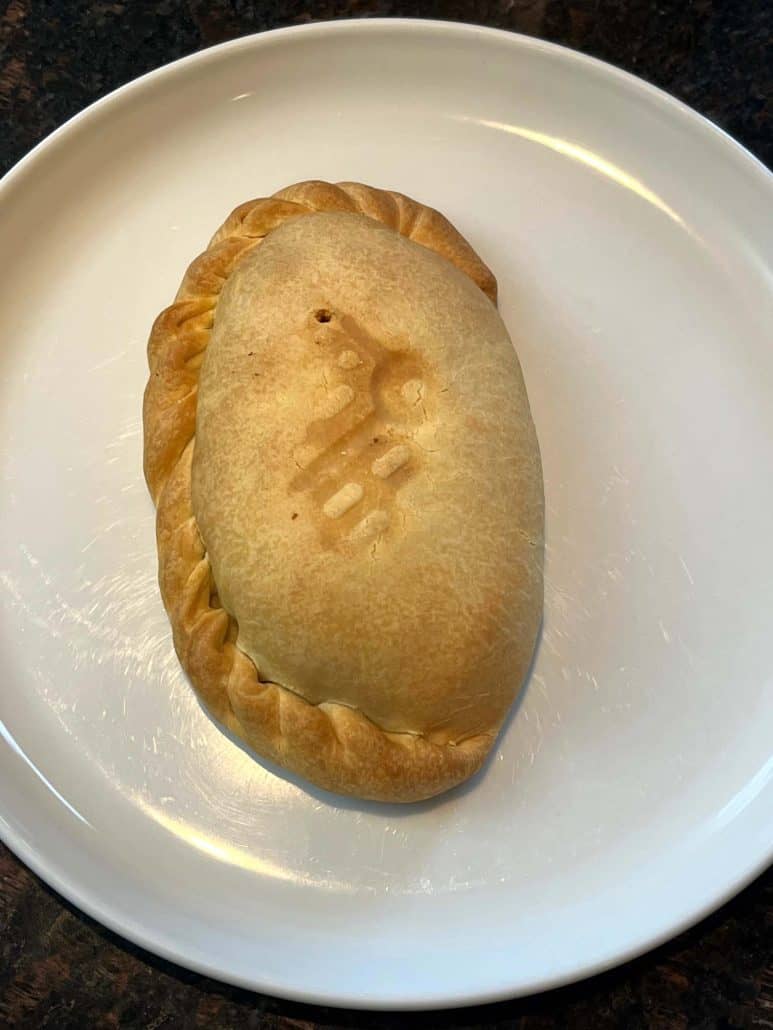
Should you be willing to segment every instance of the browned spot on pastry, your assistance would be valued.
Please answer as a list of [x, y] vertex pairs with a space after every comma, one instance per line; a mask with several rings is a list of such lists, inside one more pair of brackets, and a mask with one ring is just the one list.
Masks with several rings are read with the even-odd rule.
[[[290, 482], [290, 492], [306, 494], [319, 526], [320, 536], [325, 546], [335, 546], [345, 541], [372, 539], [385, 532], [394, 521], [390, 516], [399, 488], [420, 469], [420, 452], [411, 440], [416, 429], [430, 417], [427, 408], [427, 385], [431, 378], [426, 362], [410, 349], [387, 347], [361, 327], [352, 317], [324, 310], [329, 317], [322, 335], [313, 331], [313, 342], [324, 348], [324, 377], [306, 430], [293, 455], [298, 470]], [[319, 325], [321, 311], [315, 311], [311, 324]]]

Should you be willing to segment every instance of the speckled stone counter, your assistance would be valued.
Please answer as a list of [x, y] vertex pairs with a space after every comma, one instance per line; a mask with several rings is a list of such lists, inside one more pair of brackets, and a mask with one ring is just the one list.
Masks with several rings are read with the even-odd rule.
[[[765, 0], [437, 0], [419, 5], [395, 0], [343, 0], [303, 3], [298, 0], [154, 0], [76, 0], [66, 3], [13, 0], [0, 4], [0, 171], [4, 171], [61, 122], [107, 92], [142, 73], [198, 49], [240, 35], [278, 26], [339, 17], [401, 15], [470, 21], [532, 34], [593, 54], [637, 74], [676, 95], [719, 124], [767, 164], [773, 164], [773, 3]], [[483, 1008], [407, 1016], [373, 1015], [307, 1007], [261, 997], [192, 974], [134, 947], [88, 919], [50, 890], [0, 845], [0, 1027], [100, 1028], [104, 1027], [183, 1028], [442, 1027], [573, 1028], [577, 1030], [711, 1028], [773, 1028], [773, 874], [769, 873], [701, 924], [641, 959], [591, 980], [542, 996]]]

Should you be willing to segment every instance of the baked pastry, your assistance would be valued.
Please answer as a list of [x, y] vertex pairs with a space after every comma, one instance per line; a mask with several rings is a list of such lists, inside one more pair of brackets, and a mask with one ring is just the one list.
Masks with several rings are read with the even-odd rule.
[[156, 504], [160, 583], [179, 658], [209, 712], [257, 752], [329, 790], [372, 799], [407, 802], [432, 796], [466, 779], [480, 767], [527, 672], [542, 614], [543, 494], [539, 451], [518, 361], [495, 305], [496, 280], [462, 237], [440, 214], [402, 196], [354, 184], [308, 182], [237, 208], [188, 270], [174, 304], [157, 318], [149, 342], [150, 375], [144, 402], [145, 474]]

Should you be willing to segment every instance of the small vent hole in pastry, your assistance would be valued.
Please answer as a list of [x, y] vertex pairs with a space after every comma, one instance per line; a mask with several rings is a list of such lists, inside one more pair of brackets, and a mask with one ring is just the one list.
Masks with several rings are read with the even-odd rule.
[[326, 309], [319, 309], [315, 314], [316, 320], [320, 323], [329, 323], [333, 317], [331, 312]]

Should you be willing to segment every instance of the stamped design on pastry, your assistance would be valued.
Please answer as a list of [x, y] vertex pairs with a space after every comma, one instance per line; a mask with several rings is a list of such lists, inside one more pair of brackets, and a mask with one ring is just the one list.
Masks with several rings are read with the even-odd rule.
[[393, 525], [398, 490], [421, 469], [421, 451], [414, 440], [415, 432], [428, 419], [429, 373], [424, 361], [412, 350], [388, 348], [349, 316], [326, 309], [314, 311], [308, 329], [310, 346], [321, 351], [321, 381], [302, 443], [297, 446], [293, 456], [298, 470], [290, 482], [290, 493], [304, 493], [311, 501], [323, 544], [332, 548], [346, 542], [373, 542]]

